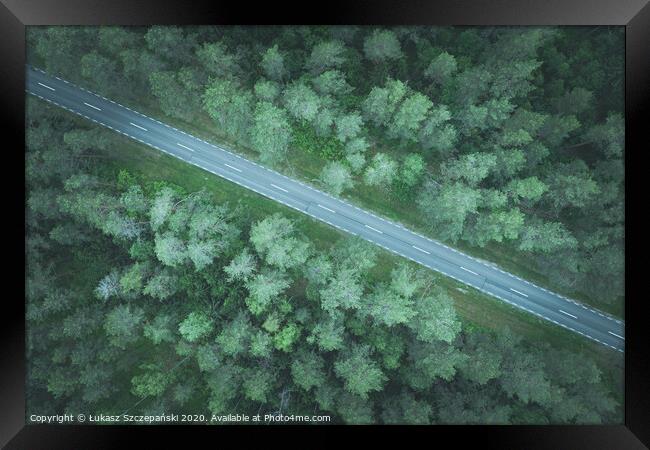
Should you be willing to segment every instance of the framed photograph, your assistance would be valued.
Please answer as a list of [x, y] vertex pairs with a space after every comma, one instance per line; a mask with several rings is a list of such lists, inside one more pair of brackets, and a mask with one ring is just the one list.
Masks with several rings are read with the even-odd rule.
[[643, 449], [650, 444], [650, 362], [643, 306], [643, 254], [630, 265], [635, 244], [628, 196], [644, 192], [630, 183], [644, 166], [633, 159], [647, 146], [647, 113], [650, 102], [650, 7], [645, 0], [337, 2], [303, 8], [288, 5], [198, 1], [1, 1], [0, 93], [6, 163], [4, 176], [7, 211], [6, 267], [20, 271], [14, 260], [24, 255], [23, 283], [4, 295], [0, 444], [12, 449], [113, 448], [130, 444], [135, 435], [185, 446], [197, 439], [254, 438], [259, 433], [281, 433], [280, 439], [334, 438], [330, 431], [403, 439], [404, 434], [490, 448]]

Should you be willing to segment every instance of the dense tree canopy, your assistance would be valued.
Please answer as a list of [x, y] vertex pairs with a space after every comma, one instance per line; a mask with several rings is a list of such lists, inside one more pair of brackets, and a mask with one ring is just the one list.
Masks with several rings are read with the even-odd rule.
[[[591, 351], [538, 343], [524, 337], [530, 324], [513, 313], [484, 314], [477, 294], [405, 260], [400, 261], [359, 238], [316, 232], [312, 220], [265, 200], [234, 196], [223, 202], [229, 190], [203, 190], [206, 173], [185, 171], [171, 182], [121, 137], [30, 97], [26, 104], [27, 408], [35, 412], [162, 412], [183, 408], [186, 412], [330, 414], [335, 423], [621, 423], [621, 400], [604, 365], [596, 364]], [[521, 266], [553, 288], [620, 311], [623, 294], [624, 198], [623, 35], [619, 28], [323, 27], [36, 27], [28, 30], [28, 63], [128, 105], [146, 105], [153, 116], [226, 144], [261, 163], [401, 220], [436, 239], [462, 245], [465, 252]]]

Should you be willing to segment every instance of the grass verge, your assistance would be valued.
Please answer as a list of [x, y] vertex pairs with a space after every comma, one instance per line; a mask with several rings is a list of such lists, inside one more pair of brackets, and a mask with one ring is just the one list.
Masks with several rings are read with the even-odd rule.
[[[332, 246], [343, 233], [315, 220], [199, 168], [191, 165], [144, 145], [132, 141], [120, 135], [115, 135], [117, 144], [107, 153], [107, 163], [115, 172], [124, 169], [142, 176], [145, 180], [154, 181], [163, 180], [177, 184], [190, 191], [204, 189], [212, 194], [217, 202], [240, 202], [246, 206], [255, 221], [278, 211], [295, 221], [298, 229], [304, 233], [318, 249], [324, 250]], [[623, 355], [586, 339], [576, 334], [524, 312], [447, 277], [436, 273], [436, 281], [447, 289], [465, 326], [490, 331], [497, 331], [507, 327], [528, 340], [546, 342], [553, 346], [586, 354], [595, 360], [602, 371], [606, 383], [619, 398], [623, 399]], [[380, 259], [375, 275], [387, 277], [394, 264], [404, 259], [380, 248]], [[422, 267], [410, 261], [406, 262], [417, 267]]]
[[[471, 246], [462, 241], [454, 242], [443, 242], [478, 259], [484, 260], [524, 279], [601, 310], [619, 317], [623, 316], [624, 308], [622, 300], [608, 303], [592, 298], [580, 292], [566, 289], [556, 285], [532, 263], [532, 259], [509, 244], [492, 242], [481, 248]], [[377, 195], [377, 188], [365, 186], [362, 182], [357, 181], [353, 190], [347, 192], [340, 196], [345, 201], [371, 211], [426, 236], [436, 239], [430, 232], [424, 219], [413, 201], [398, 200], [388, 195]], [[127, 101], [126, 105], [154, 118], [160, 118], [170, 125], [253, 160], [259, 162], [258, 153], [233, 141], [215, 129], [214, 123], [207, 115], [199, 113], [191, 123], [166, 116], [152, 100], [136, 105]], [[272, 169], [320, 189], [324, 188], [318, 179], [325, 162], [319, 155], [305, 152], [295, 148], [290, 148], [285, 161]], [[399, 155], [382, 148], [381, 151], [385, 151], [396, 159]]]

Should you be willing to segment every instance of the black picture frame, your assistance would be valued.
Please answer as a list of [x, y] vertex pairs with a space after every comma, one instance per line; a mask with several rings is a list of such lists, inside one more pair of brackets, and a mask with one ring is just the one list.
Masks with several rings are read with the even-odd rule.
[[[148, 0], [67, 0], [0, 0], [0, 122], [3, 127], [4, 168], [1, 179], [5, 203], [16, 209], [7, 225], [3, 248], [9, 267], [19, 273], [20, 254], [24, 254], [19, 237], [21, 222], [24, 227], [25, 198], [18, 190], [18, 180], [24, 180], [24, 156], [19, 149], [24, 146], [25, 72], [25, 25], [264, 24], [291, 24], [482, 25], [624, 25], [626, 30], [626, 206], [638, 191], [633, 186], [635, 171], [643, 168], [633, 162], [648, 143], [648, 112], [650, 100], [650, 6], [646, 0], [530, 0], [358, 1], [296, 4], [271, 2], [259, 4], [212, 1]], [[624, 426], [447, 426], [423, 427], [333, 427], [340, 432], [361, 431], [382, 439], [388, 434], [399, 432], [434, 434], [432, 441], [440, 446], [440, 438], [453, 440], [455, 448], [474, 440], [483, 448], [551, 449], [635, 449], [650, 446], [650, 353], [646, 344], [650, 341], [643, 311], [644, 296], [632, 274], [632, 245], [626, 245], [626, 286], [625, 413]], [[63, 448], [110, 448], [128, 445], [136, 434], [171, 445], [175, 439], [190, 445], [199, 440], [197, 434], [237, 432], [238, 446], [255, 435], [261, 428], [156, 426], [150, 427], [52, 425], [25, 425], [25, 313], [18, 273], [14, 276], [5, 272], [5, 282], [16, 283], [15, 291], [4, 290], [2, 314], [2, 343], [0, 379], [0, 444], [16, 449]], [[333, 438], [332, 427], [283, 427], [264, 428], [276, 434], [291, 433], [293, 442], [303, 439], [295, 433], [319, 434], [321, 444]], [[640, 233], [634, 232], [633, 208], [627, 207], [626, 212], [626, 243], [632, 242]]]

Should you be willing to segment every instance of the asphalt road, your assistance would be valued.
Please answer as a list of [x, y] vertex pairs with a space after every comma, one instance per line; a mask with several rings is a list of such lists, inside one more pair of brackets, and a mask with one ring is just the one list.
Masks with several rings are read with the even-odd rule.
[[409, 230], [403, 226], [384, 219], [298, 181], [261, 166], [238, 155], [165, 124], [40, 70], [27, 66], [26, 91], [31, 94], [131, 138], [203, 169], [353, 235], [359, 236], [390, 251], [450, 277], [539, 317], [577, 333], [608, 347], [622, 352], [624, 348], [624, 322], [601, 312], [538, 286], [500, 269], [488, 262], [478, 260], [436, 241]]

